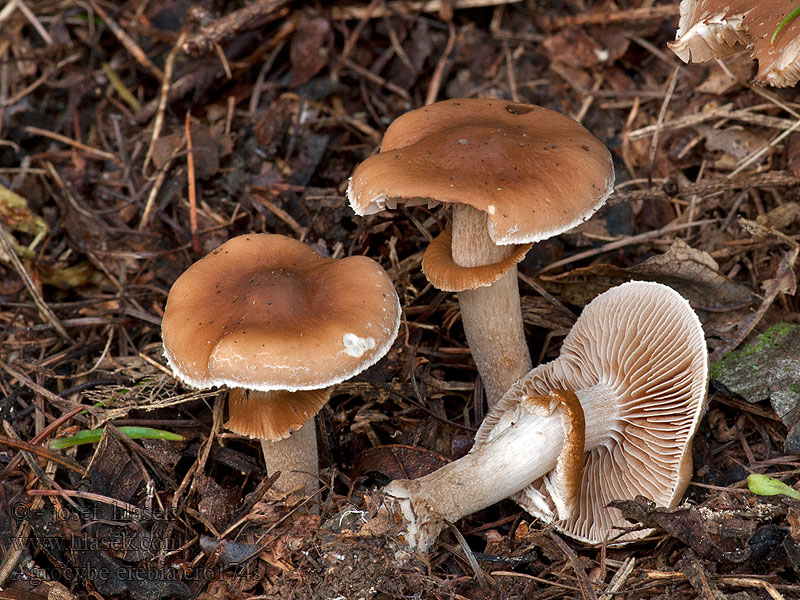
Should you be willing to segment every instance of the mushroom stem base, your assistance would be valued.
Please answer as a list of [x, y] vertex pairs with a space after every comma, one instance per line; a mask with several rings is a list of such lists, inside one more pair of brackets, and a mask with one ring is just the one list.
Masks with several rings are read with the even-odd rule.
[[[525, 336], [521, 311], [517, 277], [517, 267], [513, 266], [490, 286], [460, 292], [458, 296], [464, 330], [474, 360], [483, 381], [489, 406], [494, 406], [509, 388], [533, 367]], [[468, 267], [496, 263], [513, 251], [513, 246], [496, 246], [489, 235], [487, 214], [466, 205], [454, 205], [453, 209], [452, 254], [454, 263]]]
[[[391, 511], [401, 513], [407, 524], [402, 540], [411, 548], [426, 552], [448, 521], [453, 522], [504, 499], [555, 468], [565, 437], [565, 431], [560, 418], [544, 417], [528, 413], [523, 415], [499, 437], [482, 447], [422, 478], [415, 480], [395, 480], [383, 488]], [[536, 460], [520, 460], [526, 456], [537, 456]]]
[[286, 438], [278, 441], [261, 440], [268, 476], [280, 471], [280, 475], [272, 489], [280, 493], [288, 492], [301, 485], [299, 492], [306, 496], [315, 494], [319, 489], [319, 473], [315, 422], [313, 417], [299, 429]]
[[[557, 407], [548, 414], [533, 412], [521, 402], [517, 408], [505, 412], [493, 431], [497, 433], [464, 456], [417, 480], [395, 480], [383, 488], [389, 510], [402, 516], [405, 522], [405, 530], [399, 535], [410, 549], [427, 551], [448, 521], [453, 522], [511, 496], [552, 471], [557, 466], [570, 426], [563, 407]], [[606, 442], [618, 427], [618, 410], [615, 406], [613, 389], [604, 384], [576, 391], [586, 425], [583, 449], [587, 451]]]

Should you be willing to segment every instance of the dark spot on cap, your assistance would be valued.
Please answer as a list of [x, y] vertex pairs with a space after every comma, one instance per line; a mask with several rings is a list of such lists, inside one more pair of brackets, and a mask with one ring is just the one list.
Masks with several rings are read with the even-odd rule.
[[534, 109], [530, 106], [519, 104], [508, 104], [505, 108], [510, 114], [519, 115], [527, 114]]

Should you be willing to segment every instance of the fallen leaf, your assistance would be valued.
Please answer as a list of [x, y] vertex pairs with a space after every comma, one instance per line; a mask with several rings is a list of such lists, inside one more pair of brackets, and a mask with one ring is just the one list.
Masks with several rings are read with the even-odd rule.
[[[780, 323], [773, 326], [751, 343], [740, 349], [728, 353], [719, 360], [712, 362], [710, 372], [712, 381], [751, 403], [769, 400], [774, 410], [788, 428], [792, 428], [800, 422], [800, 327], [784, 323]], [[793, 443], [795, 436], [789, 435], [786, 440], [787, 447]]]
[[291, 79], [289, 87], [298, 87], [310, 81], [328, 62], [328, 47], [332, 40], [332, 32], [329, 22], [320, 16], [313, 18], [303, 18], [299, 23], [291, 44], [290, 53], [290, 61], [292, 66]]
[[448, 463], [448, 459], [433, 451], [424, 448], [401, 445], [387, 445], [369, 448], [361, 453], [356, 460], [352, 474], [352, 478], [372, 473], [377, 473], [388, 480], [403, 479], [416, 479], [434, 471]]
[[747, 286], [733, 281], [719, 273], [717, 263], [708, 253], [692, 248], [678, 238], [663, 255], [653, 257], [637, 265], [623, 269], [609, 264], [597, 264], [577, 269], [555, 276], [543, 276], [538, 279], [544, 287], [562, 300], [577, 306], [583, 306], [596, 296], [612, 287], [631, 280], [655, 281], [670, 286], [686, 298], [697, 309], [721, 310], [741, 307], [757, 300], [756, 295]]
[[741, 539], [722, 537], [717, 540], [712, 539], [698, 510], [694, 508], [684, 508], [668, 509], [656, 507], [654, 503], [639, 495], [635, 500], [612, 501], [609, 505], [621, 511], [627, 520], [640, 523], [646, 527], [661, 530], [678, 539], [696, 552], [700, 557], [717, 562], [723, 561], [737, 563], [743, 562], [749, 555], [749, 547], [741, 544]]

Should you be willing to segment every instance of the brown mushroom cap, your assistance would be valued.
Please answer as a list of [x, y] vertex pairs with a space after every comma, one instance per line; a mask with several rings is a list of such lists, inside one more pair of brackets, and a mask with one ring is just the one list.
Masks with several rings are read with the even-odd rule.
[[772, 45], [772, 34], [796, 6], [795, 0], [771, 0], [765, 1], [743, 0], [682, 0], [680, 7], [680, 19], [675, 41], [667, 45], [685, 62], [701, 62], [716, 58], [723, 58], [742, 48], [751, 48], [751, 57], [759, 62], [756, 81], [778, 87], [793, 86], [800, 78], [800, 19], [792, 19], [780, 32]]
[[603, 144], [578, 123], [562, 114], [536, 106], [493, 99], [462, 99], [438, 102], [402, 115], [389, 126], [382, 141], [381, 152], [360, 164], [352, 176], [347, 194], [352, 208], [360, 215], [378, 212], [397, 199], [404, 201], [432, 200], [444, 203], [463, 203], [488, 214], [489, 233], [496, 244], [501, 245], [535, 242], [568, 230], [591, 216], [604, 202], [613, 189], [614, 175], [611, 156]]
[[[556, 527], [579, 540], [595, 544], [609, 538], [617, 543], [642, 537], [646, 532], [631, 532], [617, 538], [617, 527], [629, 526], [618, 510], [605, 507], [614, 499], [632, 499], [640, 493], [663, 506], [674, 506], [680, 499], [692, 475], [691, 441], [704, 410], [707, 387], [708, 365], [707, 351], [700, 322], [686, 300], [668, 286], [649, 282], [629, 282], [599, 295], [585, 309], [564, 342], [559, 358], [538, 367], [516, 383], [484, 420], [476, 436], [475, 452], [491, 437], [506, 411], [513, 410], [528, 397], [542, 395], [553, 389], [573, 390], [582, 402], [586, 420], [586, 453], [577, 506], [568, 520], [556, 521]], [[557, 482], [546, 476], [513, 497], [527, 511], [549, 522], [555, 518], [555, 505], [550, 490]]]
[[222, 385], [265, 391], [276, 390], [296, 391], [323, 388], [345, 380], [370, 366], [388, 351], [399, 329], [400, 308], [398, 297], [387, 274], [377, 263], [366, 257], [358, 256], [335, 260], [322, 257], [303, 243], [280, 235], [252, 234], [233, 238], [193, 265], [179, 277], [170, 291], [162, 323], [165, 354], [176, 375], [190, 386], [201, 388]]

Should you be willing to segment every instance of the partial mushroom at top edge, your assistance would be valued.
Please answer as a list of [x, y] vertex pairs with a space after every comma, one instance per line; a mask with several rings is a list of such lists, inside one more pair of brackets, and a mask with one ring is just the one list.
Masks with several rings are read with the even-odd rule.
[[751, 0], [682, 0], [680, 6], [680, 19], [675, 41], [668, 43], [669, 48], [685, 62], [703, 62], [716, 58], [723, 58], [741, 49], [750, 48], [751, 58], [758, 61], [758, 71], [755, 79], [756, 83], [767, 84], [777, 87], [790, 87], [795, 85], [800, 78], [800, 19], [789, 17], [797, 5], [793, 0], [771, 0], [767, 2], [755, 2]]

